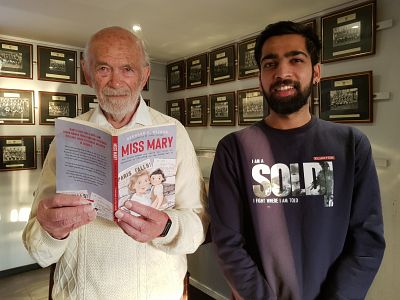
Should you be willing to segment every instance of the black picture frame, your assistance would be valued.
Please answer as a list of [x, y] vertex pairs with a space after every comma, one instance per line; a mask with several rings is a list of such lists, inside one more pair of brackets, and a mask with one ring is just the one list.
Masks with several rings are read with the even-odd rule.
[[6, 89], [0, 88], [0, 124], [9, 125], [31, 125], [35, 124], [34, 90], [26, 90]]
[[171, 63], [166, 66], [167, 78], [167, 92], [173, 92], [185, 89], [185, 60], [181, 60], [176, 62]]
[[81, 110], [82, 114], [87, 112], [92, 109], [94, 109], [96, 108], [98, 104], [97, 97], [96, 95], [88, 94], [82, 94], [81, 97]]
[[352, 7], [337, 11], [321, 17], [321, 25], [322, 45], [321, 62], [325, 63], [362, 56], [374, 54], [376, 45], [376, 1], [369, 1]]
[[194, 88], [204, 86], [206, 86], [208, 82], [208, 53], [203, 53], [198, 55], [191, 57], [186, 60], [186, 88], [191, 89], [189, 88]]
[[36, 136], [0, 136], [0, 171], [12, 171], [19, 170], [36, 169]]
[[373, 98], [372, 85], [373, 78], [372, 71], [367, 71], [363, 72], [353, 73], [321, 78], [320, 85], [320, 94], [319, 117], [322, 119], [340, 123], [369, 123], [373, 122], [373, 107], [372, 102]]
[[55, 120], [59, 117], [68, 117], [72, 118], [77, 116], [77, 94], [70, 93], [52, 92], [39, 91], [39, 104], [40, 102], [39, 111], [39, 125], [55, 125]]
[[43, 167], [43, 165], [45, 160], [51, 143], [53, 140], [55, 136], [53, 135], [42, 135], [41, 138], [41, 162]]
[[38, 79], [40, 80], [61, 82], [70, 83], [77, 83], [77, 52], [72, 50], [53, 48], [37, 45], [38, 69]]
[[208, 118], [208, 97], [209, 96], [205, 95], [203, 96], [191, 97], [186, 99], [186, 126], [191, 127], [198, 127], [207, 126]]
[[80, 84], [84, 85], [88, 85], [88, 83], [85, 77], [84, 71], [83, 68], [84, 53], [81, 50], [80, 55], [80, 65], [79, 63], [80, 69], [79, 67], [80, 71]]
[[32, 53], [33, 45], [31, 44], [12, 41], [0, 39], [0, 77], [6, 77], [26, 79], [33, 79], [33, 66]]
[[256, 77], [258, 76], [259, 72], [258, 66], [256, 62], [254, 54], [255, 50], [255, 46], [257, 37], [256, 36], [242, 41], [237, 44], [237, 50], [238, 72], [238, 80]]
[[150, 103], [151, 103], [150, 99], [143, 99], [148, 107], [150, 107]]
[[267, 108], [265, 103], [264, 98], [259, 88], [251, 88], [249, 89], [237, 90], [238, 121], [238, 125], [250, 125], [258, 121], [263, 119], [267, 113], [266, 112]]
[[175, 100], [170, 100], [166, 101], [166, 109], [167, 115], [172, 117], [176, 119], [182, 123], [184, 126], [186, 123], [186, 116], [185, 103], [184, 99], [173, 99]]
[[150, 76], [147, 81], [146, 82], [146, 83], [143, 88], [143, 91], [149, 91], [149, 86]]
[[210, 126], [234, 126], [236, 122], [236, 96], [235, 92], [226, 92], [224, 93], [212, 94], [209, 96], [210, 100]]
[[210, 52], [209, 56], [210, 64], [209, 70], [210, 76], [210, 84], [212, 85], [232, 81], [236, 79], [236, 72], [235, 57], [236, 59], [235, 50], [235, 44], [232, 44], [219, 48]]

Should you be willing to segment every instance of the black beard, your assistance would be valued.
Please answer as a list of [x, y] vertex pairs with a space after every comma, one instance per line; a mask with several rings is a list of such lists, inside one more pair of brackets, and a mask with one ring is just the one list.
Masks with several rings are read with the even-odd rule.
[[288, 115], [298, 111], [306, 104], [308, 103], [308, 99], [311, 93], [312, 85], [312, 81], [306, 87], [304, 91], [301, 91], [300, 83], [296, 81], [288, 80], [283, 80], [274, 84], [271, 88], [271, 90], [276, 86], [283, 84], [288, 85], [292, 85], [297, 92], [294, 96], [282, 98], [280, 97], [276, 97], [272, 94], [268, 95], [262, 86], [262, 91], [265, 98], [268, 104], [268, 107], [275, 112], [282, 115]]

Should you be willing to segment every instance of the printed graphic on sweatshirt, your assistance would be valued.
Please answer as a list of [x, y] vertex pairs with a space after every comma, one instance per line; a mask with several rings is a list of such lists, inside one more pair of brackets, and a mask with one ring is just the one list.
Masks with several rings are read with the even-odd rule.
[[333, 194], [334, 183], [333, 172], [333, 162], [324, 160], [300, 163], [291, 163], [288, 165], [281, 163], [277, 163], [271, 166], [264, 163], [263, 159], [252, 159], [252, 177], [254, 181], [253, 186], [253, 190], [254, 194], [253, 203], [279, 204], [284, 203], [298, 203], [302, 199], [298, 197], [311, 196], [323, 196], [324, 207], [332, 207], [334, 203]]

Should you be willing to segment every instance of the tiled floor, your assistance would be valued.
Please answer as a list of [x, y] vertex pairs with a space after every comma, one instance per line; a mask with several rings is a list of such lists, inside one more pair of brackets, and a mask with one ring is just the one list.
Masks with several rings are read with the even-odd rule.
[[[0, 279], [0, 300], [48, 300], [48, 295], [49, 273], [49, 268], [45, 268], [26, 272]], [[214, 300], [213, 299], [192, 286], [189, 286], [189, 299], [192, 300]]]

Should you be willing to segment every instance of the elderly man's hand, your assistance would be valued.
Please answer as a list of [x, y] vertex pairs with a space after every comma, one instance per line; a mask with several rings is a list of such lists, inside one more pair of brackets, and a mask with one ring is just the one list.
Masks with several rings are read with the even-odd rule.
[[125, 201], [124, 207], [140, 215], [138, 216], [134, 216], [128, 212], [123, 209], [116, 210], [115, 216], [118, 220], [117, 224], [121, 227], [124, 232], [135, 240], [139, 242], [148, 242], [160, 236], [164, 229], [169, 218], [169, 217], [166, 213], [159, 210], [146, 205], [140, 203], [136, 201]]
[[95, 219], [97, 214], [90, 201], [79, 196], [62, 194], [57, 194], [52, 197], [44, 199], [39, 202], [37, 213], [37, 219], [45, 231], [46, 231], [53, 237], [57, 239], [62, 239], [67, 237], [71, 231], [81, 226], [89, 223]]

